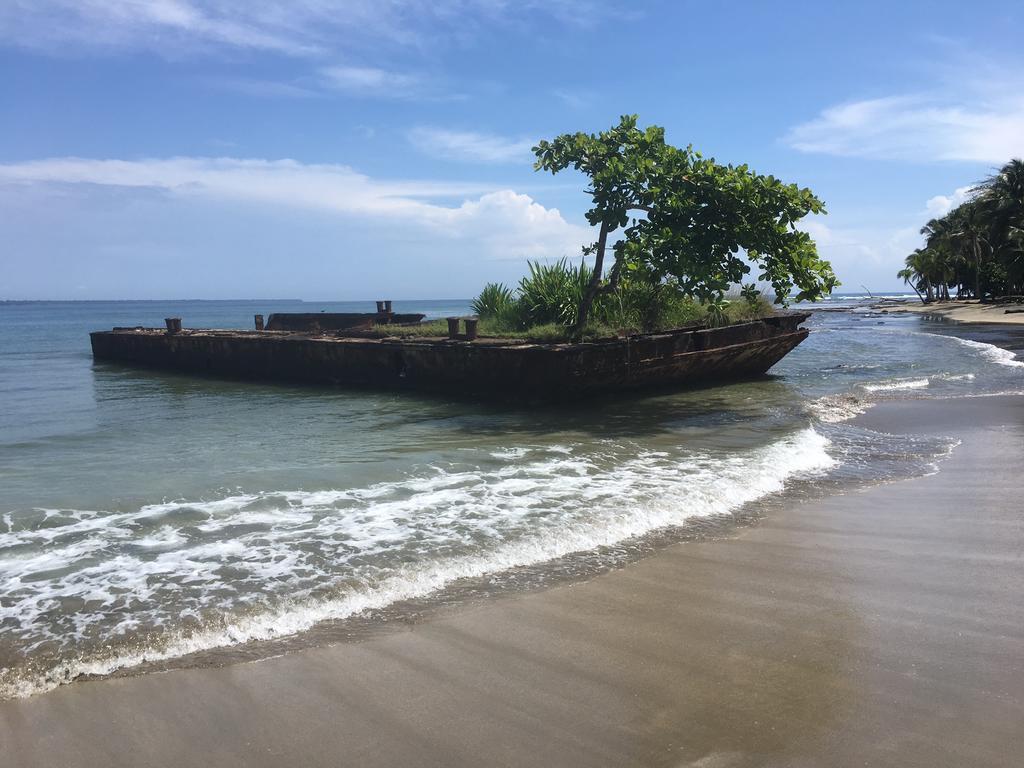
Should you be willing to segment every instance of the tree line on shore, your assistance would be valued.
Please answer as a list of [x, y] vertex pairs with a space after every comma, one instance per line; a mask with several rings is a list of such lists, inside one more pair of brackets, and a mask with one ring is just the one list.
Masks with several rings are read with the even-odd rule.
[[1024, 295], [1024, 160], [1012, 159], [993, 174], [975, 186], [966, 201], [943, 216], [928, 221], [920, 231], [925, 237], [925, 245], [907, 256], [904, 268], [897, 274], [926, 302], [956, 298], [977, 298], [983, 300], [997, 297]]

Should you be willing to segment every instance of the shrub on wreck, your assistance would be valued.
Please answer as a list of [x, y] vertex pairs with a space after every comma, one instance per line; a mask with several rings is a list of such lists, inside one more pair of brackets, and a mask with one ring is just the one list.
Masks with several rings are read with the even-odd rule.
[[[607, 336], [626, 331], [649, 331], [686, 326], [695, 323], [717, 325], [762, 317], [772, 312], [772, 305], [757, 291], [750, 289], [714, 303], [702, 303], [687, 294], [675, 280], [656, 282], [629, 277], [618, 281], [613, 291], [602, 292], [595, 300], [584, 336]], [[563, 259], [551, 264], [528, 263], [528, 272], [514, 289], [502, 284], [489, 283], [472, 302], [472, 309], [480, 317], [482, 330], [493, 335], [516, 333], [531, 337], [566, 337], [566, 329], [576, 326], [580, 302], [593, 273], [585, 263], [574, 265]]]

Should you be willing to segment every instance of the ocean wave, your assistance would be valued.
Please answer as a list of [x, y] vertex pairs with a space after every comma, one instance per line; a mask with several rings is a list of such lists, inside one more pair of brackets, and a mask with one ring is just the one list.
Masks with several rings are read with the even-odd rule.
[[[887, 331], [890, 333], [907, 333], [915, 335], [948, 340], [974, 351], [987, 360], [996, 364], [1011, 367], [1024, 367], [1024, 360], [1020, 360], [1014, 352], [994, 344], [947, 334], [934, 333], [925, 331]], [[878, 332], [882, 333], [887, 332], [880, 330]]]
[[1024, 367], [1024, 361], [1018, 359], [1014, 352], [995, 345], [984, 342], [956, 337], [948, 337], [956, 340], [959, 344], [977, 351], [985, 358], [997, 364], [1012, 367]]
[[[602, 465], [593, 459], [556, 451], [534, 460], [509, 463], [495, 469], [439, 467], [421, 476], [355, 489], [237, 494], [210, 501], [152, 504], [127, 513], [41, 509], [33, 523], [0, 535], [0, 580], [6, 599], [0, 608], [0, 622], [42, 643], [91, 636], [104, 651], [81, 652], [71, 646], [47, 662], [0, 670], [0, 697], [19, 697], [43, 691], [85, 675], [97, 675], [226, 646], [293, 635], [321, 623], [429, 595], [456, 580], [500, 572], [614, 544], [697, 517], [731, 513], [747, 503], [779, 491], [794, 475], [824, 471], [834, 465], [826, 437], [808, 427], [760, 448], [726, 456], [700, 452], [680, 457], [660, 451], [643, 452]], [[81, 602], [73, 631], [59, 635], [42, 629], [56, 599]], [[139, 642], [121, 642], [145, 623], [154, 628]], [[187, 630], [180, 626], [181, 617], [206, 617]]]

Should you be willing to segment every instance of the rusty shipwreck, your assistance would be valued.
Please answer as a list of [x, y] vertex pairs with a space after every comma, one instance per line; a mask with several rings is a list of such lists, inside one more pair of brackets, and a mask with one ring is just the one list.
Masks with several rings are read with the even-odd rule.
[[[648, 389], [666, 390], [761, 376], [806, 338], [808, 330], [799, 326], [809, 313], [785, 312], [754, 321], [713, 328], [696, 326], [581, 343], [539, 343], [516, 339], [477, 337], [475, 319], [462, 319], [467, 331], [460, 334], [459, 318], [449, 318], [449, 336], [403, 336], [403, 329], [423, 318], [419, 315], [395, 315], [380, 301], [377, 313], [354, 315], [271, 315], [265, 327], [261, 316], [256, 315], [256, 330], [186, 329], [178, 318], [168, 318], [166, 328], [122, 327], [91, 333], [92, 352], [96, 361], [243, 380], [343, 386], [383, 390], [436, 392], [455, 397], [539, 401], [562, 401], [613, 392]], [[381, 322], [394, 324], [393, 332]]]

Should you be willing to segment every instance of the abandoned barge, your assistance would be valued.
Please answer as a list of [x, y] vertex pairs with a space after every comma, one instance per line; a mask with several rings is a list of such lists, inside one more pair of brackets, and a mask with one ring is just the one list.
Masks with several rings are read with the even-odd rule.
[[436, 392], [455, 397], [541, 401], [566, 400], [624, 390], [681, 388], [761, 376], [806, 338], [810, 331], [799, 326], [810, 313], [786, 312], [753, 321], [715, 328], [697, 326], [583, 343], [538, 343], [512, 339], [477, 337], [475, 319], [463, 319], [467, 333], [459, 333], [459, 318], [449, 318], [449, 337], [402, 337], [402, 325], [396, 325], [394, 335], [381, 337], [378, 322], [419, 321], [422, 316], [396, 316], [380, 302], [378, 314], [350, 315], [271, 316], [266, 326], [257, 314], [255, 330], [182, 329], [180, 318], [167, 318], [167, 328], [122, 327], [90, 333], [94, 360], [251, 381], [269, 381], [393, 390]]

